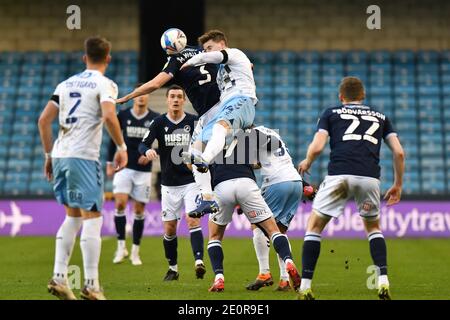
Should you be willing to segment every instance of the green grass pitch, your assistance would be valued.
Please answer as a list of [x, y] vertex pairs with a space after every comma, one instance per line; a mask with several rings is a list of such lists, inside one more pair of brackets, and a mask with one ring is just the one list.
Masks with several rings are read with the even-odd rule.
[[[213, 279], [213, 274], [206, 254], [207, 272], [203, 281], [195, 279], [193, 268], [193, 259], [188, 238], [179, 238], [179, 264], [180, 280], [167, 283], [162, 281], [167, 269], [161, 238], [147, 237], [142, 240], [141, 255], [144, 264], [138, 267], [132, 266], [128, 260], [119, 265], [112, 265], [112, 258], [116, 245], [115, 239], [107, 238], [103, 239], [100, 272], [100, 279], [108, 299], [163, 299], [167, 300], [204, 299], [231, 299], [235, 300], [284, 299], [291, 300], [297, 298], [293, 292], [274, 292], [275, 286], [263, 288], [255, 292], [247, 291], [244, 286], [257, 276], [258, 269], [251, 239], [225, 238], [223, 243], [225, 258], [225, 293], [211, 293], [207, 291]], [[393, 299], [450, 299], [450, 241], [446, 239], [387, 239], [389, 274]], [[0, 238], [0, 299], [57, 299], [46, 292], [46, 284], [52, 274], [54, 249], [54, 237], [40, 237]], [[366, 282], [369, 275], [366, 271], [371, 262], [368, 243], [364, 240], [346, 240], [324, 239], [313, 285], [317, 299], [376, 299], [376, 291], [367, 289]], [[295, 262], [300, 266], [301, 239], [291, 239]], [[71, 263], [82, 266], [80, 249], [77, 241]], [[271, 264], [273, 277], [278, 280], [278, 267], [273, 249], [271, 249]]]

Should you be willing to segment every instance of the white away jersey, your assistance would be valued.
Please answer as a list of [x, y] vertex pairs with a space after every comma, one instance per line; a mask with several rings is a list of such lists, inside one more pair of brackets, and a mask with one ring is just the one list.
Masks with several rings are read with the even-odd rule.
[[[264, 188], [270, 185], [287, 181], [302, 181], [302, 178], [295, 168], [287, 147], [277, 132], [263, 126], [259, 126], [254, 128], [259, 134], [259, 140], [264, 136], [267, 142], [263, 145], [272, 144], [270, 149], [273, 151], [266, 152], [267, 149], [259, 151], [259, 161], [261, 164], [261, 173], [263, 180], [261, 188]], [[273, 147], [277, 145], [277, 149]]]
[[77, 74], [62, 82], [58, 85], [53, 95], [51, 100], [59, 109], [59, 120], [60, 130], [52, 151], [52, 157], [57, 158], [80, 158], [90, 160], [98, 160], [99, 156], [102, 139], [102, 129], [103, 125], [101, 105], [102, 102], [110, 102], [115, 103], [118, 93], [117, 85], [98, 71], [94, 70], [85, 70], [84, 72]]
[[242, 95], [251, 97], [256, 105], [257, 100], [256, 93], [256, 88], [251, 63], [247, 56], [241, 50], [234, 48], [224, 50], [228, 56], [225, 56], [223, 61], [219, 68], [217, 76], [217, 83], [221, 93], [220, 101], [225, 101], [234, 96]]

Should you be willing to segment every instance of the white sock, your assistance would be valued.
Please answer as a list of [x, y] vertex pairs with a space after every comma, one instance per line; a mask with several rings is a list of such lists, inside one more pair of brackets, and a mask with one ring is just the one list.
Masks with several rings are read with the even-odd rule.
[[311, 287], [312, 279], [310, 279], [302, 278], [301, 283], [300, 290], [304, 290], [312, 288]]
[[118, 240], [118, 248], [125, 249], [126, 245], [126, 241], [124, 240]]
[[81, 227], [82, 223], [82, 218], [66, 216], [66, 217], [59, 229], [56, 236], [55, 253], [54, 269], [54, 273], [53, 278], [59, 281], [66, 282], [67, 278], [67, 272], [68, 266], [75, 242], [77, 233]]
[[202, 264], [204, 264], [203, 260], [199, 259], [198, 259], [196, 260], [195, 261], [195, 266]]
[[99, 218], [87, 219], [83, 221], [83, 228], [81, 234], [80, 244], [82, 253], [84, 269], [85, 284], [94, 289], [95, 290], [99, 290], [99, 276], [98, 267], [100, 258], [101, 248], [101, 229], [103, 222], [103, 217], [97, 217]]
[[206, 162], [211, 163], [214, 158], [224, 149], [226, 140], [227, 132], [226, 128], [220, 124], [216, 123], [213, 127], [211, 137], [207, 144], [205, 149], [202, 155], [202, 157]]
[[216, 282], [219, 278], [220, 279], [224, 280], [224, 275], [220, 273], [218, 274], [216, 274], [215, 276], [215, 280]]
[[175, 265], [170, 266], [169, 264], [169, 269], [175, 272], [178, 272], [178, 267], [179, 266]]
[[382, 285], [387, 285], [389, 286], [388, 276], [386, 275], [380, 275], [378, 278], [378, 287], [380, 287]]
[[259, 265], [259, 274], [265, 274], [270, 272], [269, 259], [270, 243], [260, 228], [255, 228], [253, 231], [253, 241], [257, 258]]
[[278, 261], [280, 272], [280, 279], [286, 281], [290, 280], [289, 279], [289, 276], [286, 270], [286, 266], [283, 260], [277, 254]]
[[196, 165], [193, 165], [193, 174], [196, 184], [199, 188], [202, 195], [213, 195], [213, 193], [211, 185], [211, 175], [209, 169], [206, 173], [202, 173], [197, 170]]

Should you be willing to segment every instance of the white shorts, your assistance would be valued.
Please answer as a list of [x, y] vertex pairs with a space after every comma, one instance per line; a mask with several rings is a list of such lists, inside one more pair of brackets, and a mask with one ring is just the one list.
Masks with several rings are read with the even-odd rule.
[[249, 178], [236, 178], [219, 183], [214, 189], [214, 192], [219, 205], [219, 212], [210, 215], [209, 219], [216, 224], [223, 226], [229, 224], [232, 220], [232, 216], [235, 209], [236, 205], [240, 205], [243, 212], [251, 223], [254, 224], [258, 223], [273, 217], [272, 213], [261, 194], [261, 192], [255, 181]]
[[326, 176], [320, 187], [312, 205], [313, 209], [321, 214], [337, 218], [343, 213], [346, 203], [350, 198], [354, 198], [359, 210], [360, 216], [365, 219], [375, 219], [379, 216], [380, 206], [380, 180], [375, 178], [362, 176], [348, 175], [335, 175], [333, 176]]
[[121, 193], [128, 194], [132, 198], [137, 201], [143, 203], [148, 203], [150, 199], [151, 187], [151, 172], [145, 172], [133, 170], [128, 168], [125, 168], [115, 174], [113, 181], [113, 194]]
[[194, 210], [197, 206], [196, 201], [197, 196], [201, 193], [196, 183], [190, 183], [190, 184], [179, 186], [167, 186], [161, 185], [161, 192], [162, 220], [167, 221], [180, 220], [181, 216], [181, 210], [184, 203], [184, 208], [187, 213]]

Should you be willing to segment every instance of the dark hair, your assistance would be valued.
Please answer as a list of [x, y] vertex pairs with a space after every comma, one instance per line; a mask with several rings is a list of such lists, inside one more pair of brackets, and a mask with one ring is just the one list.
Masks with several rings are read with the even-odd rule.
[[211, 40], [215, 41], [213, 42], [218, 42], [222, 40], [225, 42], [225, 45], [228, 45], [227, 39], [225, 35], [222, 31], [218, 30], [211, 30], [201, 35], [198, 39], [199, 44], [202, 45], [208, 41]]
[[362, 82], [359, 78], [349, 76], [351, 77], [344, 77], [340, 83], [339, 92], [346, 101], [360, 101], [364, 99], [365, 97], [365, 91], [364, 86]]
[[169, 95], [169, 92], [172, 90], [182, 90], [184, 99], [186, 97], [185, 92], [185, 91], [181, 86], [177, 85], [172, 85], [167, 89], [166, 93], [166, 97], [170, 96]]
[[105, 38], [97, 36], [93, 37], [90, 37], [86, 39], [84, 43], [85, 53], [89, 59], [93, 63], [100, 63], [105, 62], [111, 50], [111, 43]]

